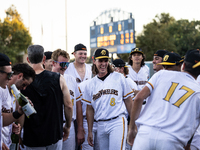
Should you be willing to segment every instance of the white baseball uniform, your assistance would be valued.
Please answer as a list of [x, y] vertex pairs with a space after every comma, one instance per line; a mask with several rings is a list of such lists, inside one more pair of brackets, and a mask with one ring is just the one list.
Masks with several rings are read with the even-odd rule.
[[[12, 113], [13, 111], [13, 104], [12, 106], [13, 101], [11, 95], [7, 86], [6, 85], [6, 89], [3, 89], [3, 93], [4, 93], [2, 96], [2, 110], [0, 110], [4, 113]], [[10, 146], [12, 143], [11, 138], [12, 128], [12, 124], [9, 125], [2, 128], [2, 140], [5, 145], [9, 148], [10, 148]]]
[[77, 71], [74, 65], [74, 63], [70, 63], [68, 67], [65, 72], [65, 74], [68, 74], [72, 76], [76, 79], [78, 86], [80, 83], [81, 82], [85, 80], [91, 79], [92, 75], [91, 66], [85, 63], [86, 71], [85, 72], [85, 76], [83, 80], [82, 80]]
[[196, 130], [199, 124], [200, 120], [200, 87], [193, 77], [185, 72], [181, 72], [164, 70], [160, 70], [159, 72], [155, 73], [146, 85], [149, 89], [151, 94], [148, 98], [148, 100], [145, 107], [136, 121], [140, 126], [139, 130], [133, 145], [133, 150], [159, 149], [167, 150], [171, 149], [182, 150], [187, 143], [190, 139]]
[[134, 81], [135, 81], [138, 87], [138, 90], [141, 90], [147, 82], [149, 78], [150, 75], [149, 68], [147, 65], [142, 66], [137, 74], [129, 64], [128, 66], [129, 72], [128, 77], [132, 79]]
[[[88, 143], [87, 139], [88, 135], [88, 126], [86, 116], [86, 109], [87, 105], [86, 103], [82, 103], [83, 119], [83, 125], [85, 132], [85, 140], [82, 145], [82, 150], [99, 150], [99, 146], [97, 138], [97, 122], [94, 122], [93, 125], [93, 131], [92, 129], [93, 135], [94, 147], [91, 147]], [[82, 82], [79, 84], [79, 88], [81, 92], [82, 95], [84, 93], [86, 84], [88, 84], [90, 80], [91, 79], [87, 80], [86, 80]]]
[[[80, 100], [81, 100], [81, 96], [76, 82], [75, 78], [67, 74], [64, 74], [64, 77], [70, 93], [70, 97], [72, 101], [73, 107], [73, 112], [71, 124], [70, 132], [69, 136], [67, 140], [63, 142], [63, 150], [67, 150], [65, 149], [71, 150], [75, 150], [75, 136], [74, 121], [76, 118], [76, 102]], [[65, 115], [63, 114], [64, 121], [65, 122]], [[65, 125], [65, 123], [63, 124]]]
[[94, 110], [94, 118], [97, 122], [98, 126], [97, 127], [97, 134], [100, 150], [112, 150], [125, 149], [125, 144], [127, 132], [127, 121], [125, 117], [126, 108], [123, 100], [127, 98], [133, 94], [132, 90], [125, 79], [125, 78], [121, 73], [113, 72], [108, 75], [103, 81], [96, 76], [91, 79], [85, 87], [85, 90], [83, 94], [83, 101], [92, 106]]

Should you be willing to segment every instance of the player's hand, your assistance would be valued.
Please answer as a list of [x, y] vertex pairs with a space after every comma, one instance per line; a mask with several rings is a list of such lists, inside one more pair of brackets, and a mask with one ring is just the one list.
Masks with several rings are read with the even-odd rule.
[[127, 137], [127, 143], [131, 146], [133, 146], [133, 144], [135, 137], [137, 133], [135, 130], [131, 130], [131, 128], [128, 132]]
[[87, 141], [88, 139], [88, 144], [93, 147], [94, 147], [93, 140], [93, 136], [92, 132], [90, 132], [92, 133], [88, 132], [88, 136]]
[[17, 124], [13, 123], [12, 126], [12, 132], [16, 134], [20, 134], [21, 129], [21, 125], [19, 124]]
[[6, 143], [2, 143], [2, 150], [9, 150], [9, 148], [4, 144]]
[[77, 141], [78, 145], [81, 145], [85, 140], [85, 132], [83, 128], [78, 128], [77, 137]]
[[63, 141], [67, 140], [70, 132], [70, 128], [67, 128], [65, 125], [63, 128], [64, 135], [63, 133]]
[[19, 136], [19, 150], [21, 150], [20, 146], [20, 144], [23, 149], [24, 147], [23, 142], [21, 136]]
[[192, 150], [190, 148], [190, 144], [187, 144], [185, 148], [184, 146], [184, 150]]

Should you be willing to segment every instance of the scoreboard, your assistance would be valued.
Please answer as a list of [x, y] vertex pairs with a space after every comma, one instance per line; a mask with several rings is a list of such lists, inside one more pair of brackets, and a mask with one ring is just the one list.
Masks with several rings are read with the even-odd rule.
[[112, 22], [105, 24], [93, 26], [90, 27], [90, 48], [97, 48], [102, 47], [107, 48], [110, 52], [123, 53], [130, 53], [131, 49], [136, 47], [135, 40], [135, 32], [134, 19], [133, 18], [129, 19], [115, 22]]

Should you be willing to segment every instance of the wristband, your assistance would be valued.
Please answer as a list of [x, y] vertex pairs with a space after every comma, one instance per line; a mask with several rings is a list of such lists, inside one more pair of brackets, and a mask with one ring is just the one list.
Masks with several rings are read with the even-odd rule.
[[24, 114], [20, 114], [18, 111], [14, 111], [16, 112], [13, 112], [13, 116], [16, 120], [17, 119], [23, 115]]

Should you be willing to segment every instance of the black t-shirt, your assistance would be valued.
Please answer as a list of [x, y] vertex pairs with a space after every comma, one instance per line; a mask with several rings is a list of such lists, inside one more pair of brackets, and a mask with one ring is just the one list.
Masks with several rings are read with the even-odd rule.
[[37, 75], [36, 76], [35, 80], [27, 87], [25, 91], [22, 91], [23, 94], [29, 98], [32, 102], [37, 113], [30, 116], [29, 118], [25, 117], [24, 128], [23, 142], [26, 146], [33, 147], [41, 147], [50, 145], [55, 143], [63, 137], [63, 94], [60, 87], [60, 74], [48, 71], [47, 72], [46, 70], [41, 73]]

